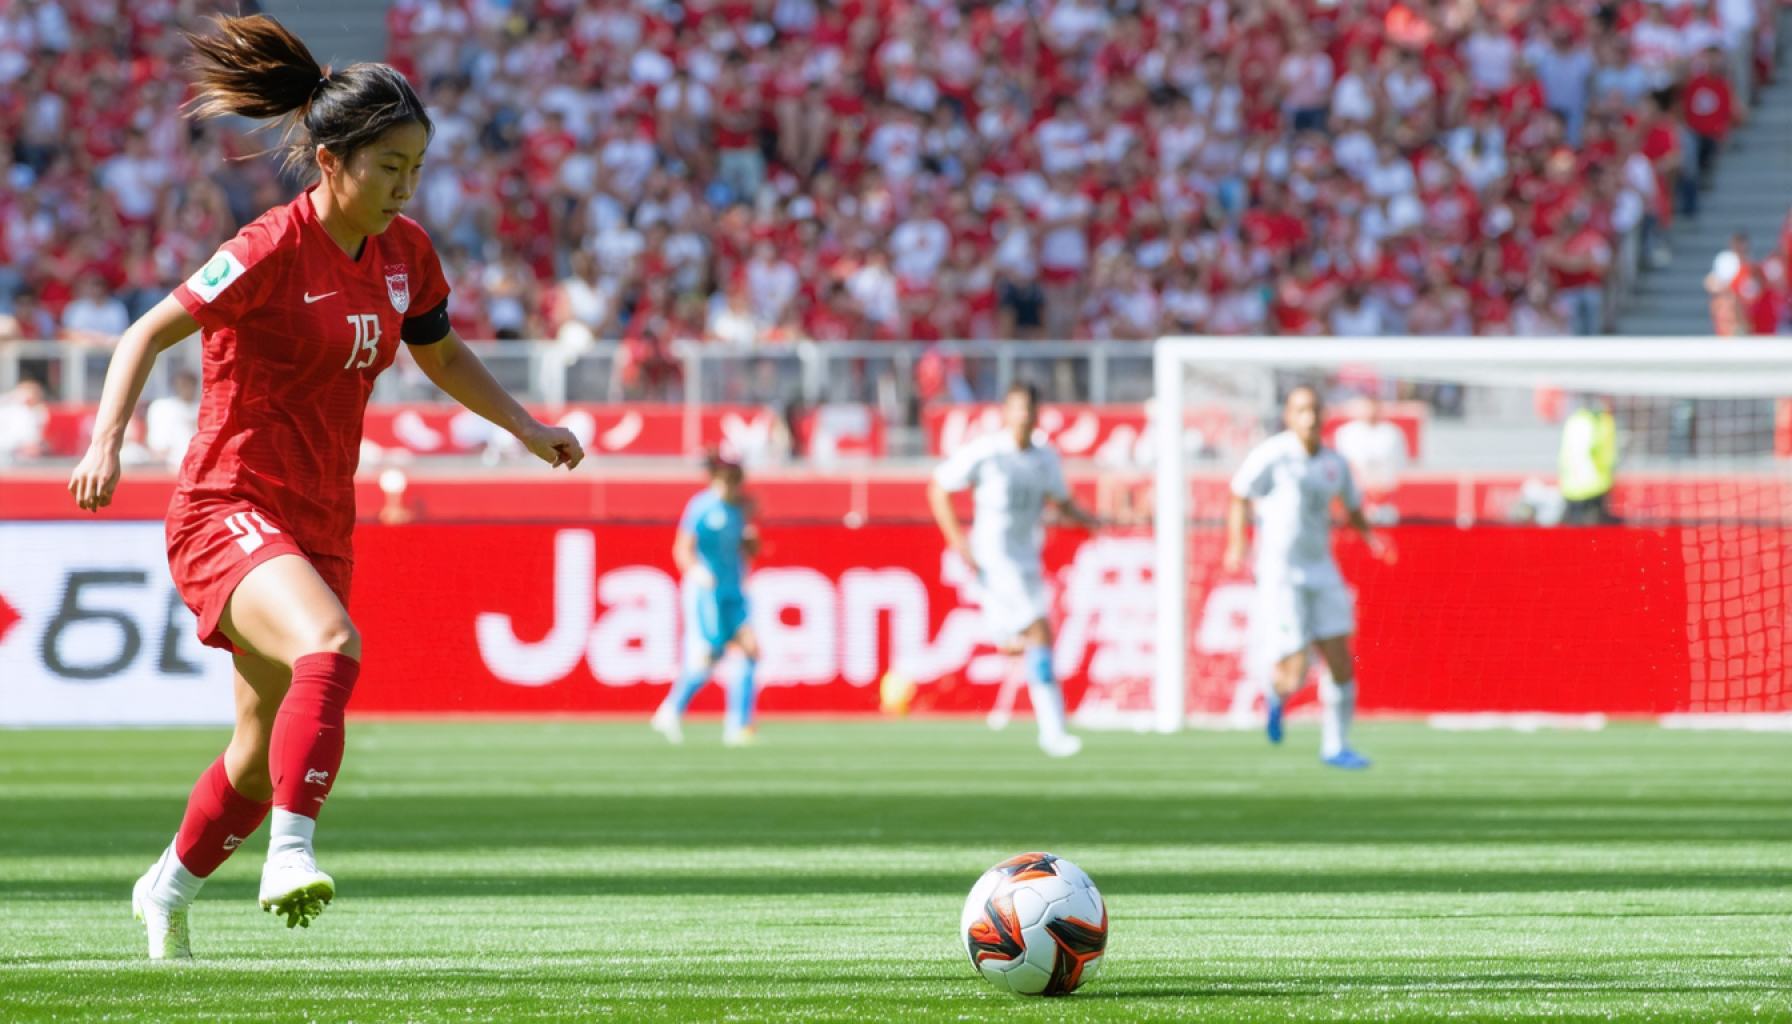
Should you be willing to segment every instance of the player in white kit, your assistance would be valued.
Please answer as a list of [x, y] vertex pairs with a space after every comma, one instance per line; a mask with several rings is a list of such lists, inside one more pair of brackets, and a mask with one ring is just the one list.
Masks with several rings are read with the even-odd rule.
[[[975, 594], [993, 641], [1006, 653], [1021, 656], [1038, 725], [1040, 746], [1050, 756], [1070, 756], [1081, 750], [1081, 741], [1067, 731], [1064, 704], [1053, 673], [1049, 593], [1046, 587], [1042, 559], [1042, 510], [1049, 502], [1062, 518], [1091, 529], [1097, 524], [1072, 502], [1057, 451], [1035, 435], [1038, 413], [1037, 391], [1029, 384], [1016, 384], [1008, 390], [1003, 403], [1004, 430], [968, 441], [938, 467], [929, 488], [930, 505], [947, 543], [964, 561], [976, 581]], [[953, 508], [950, 493], [972, 490], [974, 514], [968, 539]]]
[[1285, 430], [1259, 444], [1249, 453], [1232, 480], [1225, 567], [1230, 573], [1242, 569], [1247, 549], [1247, 524], [1255, 518], [1255, 572], [1258, 600], [1252, 619], [1251, 642], [1257, 654], [1274, 659], [1272, 686], [1267, 695], [1267, 735], [1274, 744], [1283, 739], [1283, 709], [1307, 679], [1309, 648], [1318, 648], [1331, 676], [1321, 681], [1322, 761], [1336, 768], [1362, 769], [1370, 763], [1348, 746], [1348, 731], [1356, 702], [1356, 680], [1350, 640], [1355, 630], [1354, 598], [1340, 574], [1331, 549], [1332, 505], [1341, 501], [1351, 527], [1359, 532], [1377, 558], [1390, 561], [1394, 552], [1373, 530], [1362, 513], [1362, 500], [1347, 463], [1338, 453], [1321, 445], [1322, 407], [1317, 390], [1302, 384], [1288, 393], [1283, 412]]

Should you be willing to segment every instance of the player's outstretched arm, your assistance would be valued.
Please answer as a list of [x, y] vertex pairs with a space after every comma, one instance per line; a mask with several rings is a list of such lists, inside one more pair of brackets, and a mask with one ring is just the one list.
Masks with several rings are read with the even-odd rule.
[[1367, 519], [1361, 506], [1347, 509], [1347, 519], [1349, 526], [1359, 534], [1367, 545], [1373, 557], [1385, 563], [1392, 564], [1397, 560], [1397, 551], [1389, 540], [1373, 529]]
[[68, 488], [82, 510], [96, 511], [109, 505], [120, 476], [119, 453], [127, 426], [159, 354], [199, 330], [199, 325], [174, 297], [168, 295], [122, 334], [108, 366], [90, 446], [72, 473]]
[[1093, 532], [1100, 530], [1104, 525], [1101, 520], [1085, 511], [1070, 498], [1053, 498], [1050, 499], [1057, 514], [1061, 521], [1068, 522], [1088, 531]]
[[455, 331], [451, 329], [441, 340], [432, 344], [406, 346], [428, 378], [445, 393], [471, 411], [511, 433], [534, 455], [553, 466], [576, 467], [584, 456], [583, 448], [570, 430], [541, 423], [509, 395]]
[[1234, 494], [1229, 505], [1227, 519], [1227, 542], [1222, 566], [1227, 573], [1237, 573], [1243, 568], [1248, 550], [1247, 530], [1251, 514], [1250, 499]]

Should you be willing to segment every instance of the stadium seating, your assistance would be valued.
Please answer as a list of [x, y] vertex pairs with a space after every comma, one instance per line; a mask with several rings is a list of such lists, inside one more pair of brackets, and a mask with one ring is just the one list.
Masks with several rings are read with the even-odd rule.
[[[1494, 6], [1375, 0], [1123, 4], [1058, 0], [1031, 17], [1020, 4], [697, 0], [681, 4], [611, 0], [400, 0], [389, 9], [389, 58], [422, 85], [439, 127], [414, 213], [434, 232], [456, 288], [458, 326], [469, 337], [555, 337], [575, 349], [597, 338], [625, 339], [630, 359], [651, 370], [672, 337], [771, 346], [795, 339], [1144, 338], [1164, 333], [1598, 333], [1645, 238], [1697, 201], [1691, 178], [1747, 104], [1739, 97], [1722, 125], [1702, 103], [1689, 128], [1683, 97], [1742, 91], [1771, 70], [1773, 6], [1765, 0], [1673, 4], [1509, 1]], [[242, 222], [289, 193], [265, 161], [233, 160], [267, 143], [178, 118], [180, 41], [160, 4], [17, 4], [0, 14], [0, 136], [13, 140], [13, 164], [0, 189], [0, 337], [90, 336], [142, 310]]]

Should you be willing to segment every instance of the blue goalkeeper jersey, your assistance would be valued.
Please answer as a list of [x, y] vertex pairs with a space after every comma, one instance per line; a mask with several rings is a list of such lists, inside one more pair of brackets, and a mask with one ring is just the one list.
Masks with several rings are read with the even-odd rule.
[[679, 530], [694, 536], [697, 556], [716, 581], [715, 588], [718, 596], [741, 595], [743, 575], [742, 541], [746, 524], [742, 507], [726, 502], [715, 490], [707, 488], [689, 500], [680, 521]]

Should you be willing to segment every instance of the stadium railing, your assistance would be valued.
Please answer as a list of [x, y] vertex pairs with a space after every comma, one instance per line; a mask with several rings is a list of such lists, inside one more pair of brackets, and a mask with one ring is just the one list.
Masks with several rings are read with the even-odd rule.
[[[1142, 402], [1151, 395], [1151, 343], [1110, 341], [803, 342], [747, 348], [695, 341], [676, 341], [670, 347], [680, 372], [658, 387], [643, 388], [627, 381], [625, 346], [607, 341], [573, 352], [552, 341], [475, 342], [479, 354], [502, 384], [518, 395], [550, 406], [573, 402], [652, 401], [695, 404], [722, 403], [817, 406], [839, 402], [874, 405], [892, 426], [914, 425], [916, 409], [926, 400], [984, 401], [996, 399], [1015, 379], [1034, 382], [1048, 401], [1096, 403]], [[43, 383], [50, 401], [76, 403], [97, 401], [111, 350], [99, 347], [41, 340], [0, 344], [0, 391], [27, 377]], [[442, 398], [411, 362], [402, 359], [376, 386], [375, 402], [413, 402]], [[144, 396], [150, 399], [168, 391], [171, 375], [179, 369], [198, 369], [198, 347], [182, 346], [160, 360]]]

